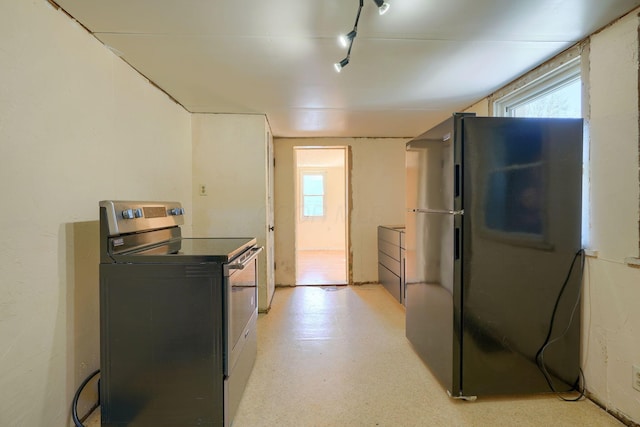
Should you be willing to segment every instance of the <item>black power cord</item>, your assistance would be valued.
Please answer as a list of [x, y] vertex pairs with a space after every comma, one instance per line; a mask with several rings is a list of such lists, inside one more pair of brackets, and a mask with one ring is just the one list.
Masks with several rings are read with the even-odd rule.
[[[570, 399], [564, 397], [555, 388], [551, 377], [544, 363], [544, 351], [551, 345], [566, 335], [573, 321], [577, 308], [580, 303], [582, 288], [582, 280], [584, 272], [585, 257], [584, 250], [580, 249], [574, 256], [563, 284], [557, 298], [553, 309], [548, 331], [544, 342], [541, 346], [536, 354], [536, 364], [544, 376], [547, 383], [551, 391], [557, 394], [559, 398], [565, 401], [572, 402], [582, 400], [585, 395], [586, 385], [584, 374], [580, 367], [578, 377], [573, 385], [573, 389], [579, 392], [578, 397]], [[569, 321], [565, 329], [560, 335], [553, 339], [551, 337], [559, 304], [562, 296], [565, 291], [574, 268], [577, 258], [580, 258], [580, 283], [576, 299], [571, 314]]]
[[[72, 415], [73, 421], [76, 427], [85, 427], [81, 422], [85, 420], [80, 420], [77, 413], [77, 407], [79, 398], [81, 393], [84, 388], [92, 378], [96, 376], [101, 370], [96, 370], [87, 377], [82, 383], [79, 387], [74, 396], [72, 404]], [[99, 405], [99, 400], [98, 402], [93, 409]], [[88, 412], [91, 413], [92, 411]]]

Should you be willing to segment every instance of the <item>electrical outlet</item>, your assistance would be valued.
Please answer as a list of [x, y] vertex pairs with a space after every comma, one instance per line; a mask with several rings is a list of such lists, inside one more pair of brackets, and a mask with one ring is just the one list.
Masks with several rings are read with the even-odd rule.
[[633, 376], [632, 381], [633, 388], [638, 391], [640, 391], [640, 366], [636, 365], [634, 365], [632, 371]]
[[207, 191], [206, 186], [207, 185], [201, 184], [199, 188], [199, 192], [200, 196], [205, 196], [207, 195]]

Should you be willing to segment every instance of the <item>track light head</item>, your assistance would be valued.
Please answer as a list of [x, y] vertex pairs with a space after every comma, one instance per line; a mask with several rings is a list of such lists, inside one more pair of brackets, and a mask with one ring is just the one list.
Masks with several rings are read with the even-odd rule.
[[352, 31], [345, 35], [340, 35], [338, 39], [340, 44], [343, 48], [348, 48], [350, 43], [352, 43], [355, 38], [357, 34], [356, 30], [352, 30]]
[[378, 8], [379, 12], [380, 16], [381, 15], [385, 14], [388, 10], [390, 6], [389, 3], [388, 3], [383, 0], [374, 0], [374, 1]]
[[344, 68], [349, 62], [349, 57], [345, 58], [339, 62], [334, 64], [335, 71], [339, 73], [341, 72], [342, 68]]

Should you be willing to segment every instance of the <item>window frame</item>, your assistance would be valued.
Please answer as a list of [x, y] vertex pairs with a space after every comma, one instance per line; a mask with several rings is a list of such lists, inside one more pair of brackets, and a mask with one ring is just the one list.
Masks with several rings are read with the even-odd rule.
[[[322, 219], [326, 217], [326, 195], [327, 187], [326, 183], [327, 171], [322, 169], [315, 169], [317, 168], [309, 169], [305, 168], [300, 170], [299, 179], [299, 189], [300, 193], [299, 197], [300, 203], [299, 209], [300, 209], [299, 215], [302, 220], [309, 220]], [[322, 215], [305, 215], [305, 196], [318, 196], [322, 197]], [[304, 181], [305, 176], [322, 176], [322, 194], [305, 194]]]
[[[525, 85], [512, 91], [505, 95], [493, 101], [493, 115], [497, 117], [514, 117], [513, 111], [523, 105], [548, 95], [553, 92], [582, 78], [581, 56], [576, 56], [565, 63]], [[583, 112], [580, 116], [585, 116]]]

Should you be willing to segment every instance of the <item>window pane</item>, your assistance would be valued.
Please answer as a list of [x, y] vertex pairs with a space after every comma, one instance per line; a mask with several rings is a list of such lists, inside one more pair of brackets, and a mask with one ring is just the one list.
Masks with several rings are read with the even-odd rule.
[[308, 217], [309, 216], [324, 216], [323, 207], [323, 196], [303, 196], [303, 215]]
[[303, 177], [303, 195], [324, 195], [323, 175], [312, 175], [305, 174]]
[[581, 80], [577, 79], [568, 84], [548, 93], [529, 102], [519, 105], [510, 108], [510, 115], [514, 117], [547, 117], [570, 118], [581, 118]]

